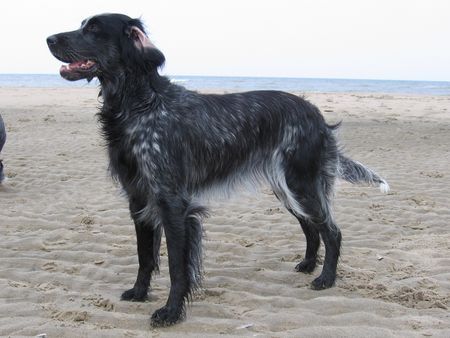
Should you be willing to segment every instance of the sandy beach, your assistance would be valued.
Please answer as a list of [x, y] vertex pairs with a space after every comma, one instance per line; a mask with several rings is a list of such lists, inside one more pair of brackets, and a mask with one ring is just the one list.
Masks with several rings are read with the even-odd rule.
[[0, 111], [7, 127], [8, 139], [2, 153], [8, 181], [0, 187], [0, 336], [34, 336], [45, 333], [49, 337], [209, 337], [217, 336], [312, 337], [450, 337], [450, 97], [377, 94], [305, 94], [306, 98], [318, 106], [329, 122], [344, 121], [340, 130], [340, 140], [347, 154], [373, 168], [388, 180], [392, 191], [385, 196], [375, 188], [359, 187], [339, 181], [334, 204], [336, 219], [342, 230], [343, 244], [336, 287], [322, 291], [312, 291], [308, 285], [321, 271], [321, 264], [311, 276], [295, 272], [294, 267], [303, 257], [306, 242], [297, 221], [284, 210], [268, 189], [259, 194], [243, 193], [228, 201], [216, 201], [211, 204], [211, 217], [205, 221], [204, 285], [187, 311], [187, 320], [173, 327], [153, 329], [150, 325], [150, 314], [165, 303], [169, 288], [169, 280], [166, 249], [162, 246], [161, 273], [154, 278], [149, 302], [137, 303], [120, 301], [120, 294], [134, 283], [138, 266], [137, 261], [134, 227], [128, 213], [127, 203], [107, 173], [107, 159], [95, 114], [99, 105], [96, 88], [64, 89], [0, 88]]

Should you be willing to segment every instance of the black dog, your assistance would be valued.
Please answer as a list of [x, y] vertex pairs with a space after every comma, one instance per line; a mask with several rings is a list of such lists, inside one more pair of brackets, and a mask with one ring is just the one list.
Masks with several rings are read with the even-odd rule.
[[380, 186], [384, 190], [388, 189], [387, 183], [373, 171], [345, 157], [338, 148], [333, 131], [338, 127], [328, 125], [316, 107], [303, 99], [287, 93], [274, 91], [259, 91], [222, 95], [203, 95], [173, 84], [166, 78], [159, 75], [158, 69], [165, 61], [163, 54], [150, 42], [140, 21], [120, 14], [105, 14], [92, 17], [83, 21], [80, 29], [51, 36], [46, 41], [55, 58], [70, 64], [60, 68], [60, 75], [67, 80], [91, 79], [96, 77], [100, 80], [103, 105], [99, 115], [110, 158], [110, 169], [114, 177], [118, 179], [129, 199], [130, 211], [135, 224], [139, 262], [138, 276], [134, 287], [121, 295], [123, 300], [141, 301], [146, 299], [152, 273], [158, 269], [161, 234], [163, 228], [167, 241], [171, 289], [166, 305], [152, 315], [152, 325], [170, 325], [182, 319], [185, 313], [185, 302], [200, 284], [202, 254], [201, 249], [202, 229], [201, 220], [206, 210], [196, 201], [203, 193], [218, 189], [231, 190], [245, 181], [268, 183], [280, 201], [299, 221], [307, 240], [306, 258], [296, 266], [296, 271], [309, 272], [314, 271], [321, 236], [325, 246], [325, 258], [322, 274], [311, 283], [314, 289], [326, 289], [334, 284], [342, 236], [331, 215], [330, 202], [335, 178], [339, 177], [351, 182], [361, 182]]

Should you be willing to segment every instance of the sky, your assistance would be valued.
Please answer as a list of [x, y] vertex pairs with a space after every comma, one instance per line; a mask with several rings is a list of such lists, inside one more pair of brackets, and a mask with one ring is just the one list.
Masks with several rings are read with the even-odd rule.
[[147, 0], [143, 1], [123, 0], [78, 0], [74, 1], [24, 0], [0, 1], [0, 36], [2, 48], [0, 54], [0, 73], [36, 73], [57, 74], [61, 63], [50, 55], [45, 41], [46, 37], [55, 33], [77, 29], [84, 18], [100, 13], [115, 12], [141, 18], [145, 24], [151, 40], [166, 55], [166, 64], [162, 72], [167, 75], [256, 76], [273, 77], [336, 78], [450, 81], [450, 0], [213, 0]]

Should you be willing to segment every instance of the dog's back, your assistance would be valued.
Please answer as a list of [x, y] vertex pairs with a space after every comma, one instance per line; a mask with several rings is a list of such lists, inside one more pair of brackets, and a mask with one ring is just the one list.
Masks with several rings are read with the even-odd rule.
[[[298, 150], [317, 146], [315, 142], [320, 142], [319, 138], [327, 136], [328, 127], [317, 108], [301, 98], [287, 93], [274, 91], [257, 91], [244, 93], [221, 95], [204, 95], [188, 91], [189, 100], [181, 102], [168, 102], [162, 110], [167, 110], [167, 116], [163, 118], [171, 124], [170, 133], [166, 133], [169, 139], [159, 142], [160, 147], [174, 148], [179, 147], [181, 142], [185, 151], [183, 155], [188, 163], [195, 165], [201, 172], [193, 174], [188, 181], [193, 186], [203, 186], [227, 177], [235, 171], [242, 170], [246, 167], [251, 166], [257, 167], [277, 152], [281, 157], [290, 158]], [[160, 134], [164, 135], [164, 131], [160, 130]]]

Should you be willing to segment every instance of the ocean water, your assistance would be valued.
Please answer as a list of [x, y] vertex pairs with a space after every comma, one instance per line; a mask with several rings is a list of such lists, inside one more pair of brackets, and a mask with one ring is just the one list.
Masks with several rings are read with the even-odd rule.
[[[170, 76], [172, 81], [189, 89], [196, 90], [203, 90], [207, 89], [231, 91], [264, 90], [277, 90], [301, 92], [351, 92], [374, 93], [414, 94], [431, 95], [450, 95], [450, 82], [379, 80], [341, 79], [288, 78], [242, 77], [189, 76]], [[0, 74], [0, 87], [93, 87], [98, 86], [98, 82], [95, 80], [90, 83], [83, 81], [71, 82], [63, 80], [58, 74]]]

